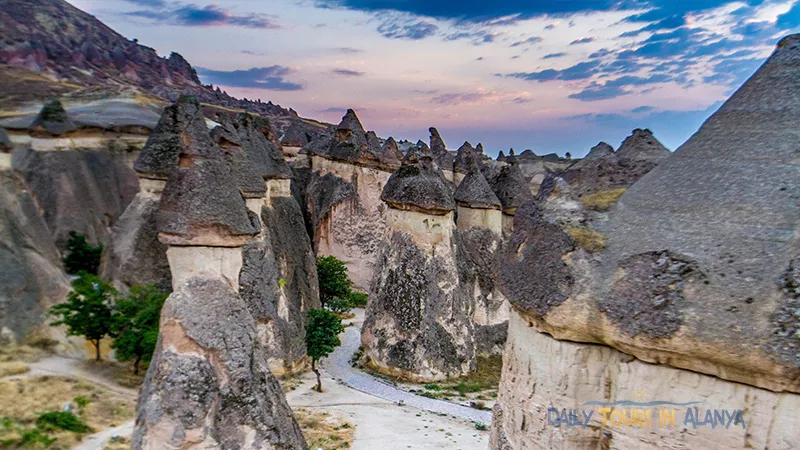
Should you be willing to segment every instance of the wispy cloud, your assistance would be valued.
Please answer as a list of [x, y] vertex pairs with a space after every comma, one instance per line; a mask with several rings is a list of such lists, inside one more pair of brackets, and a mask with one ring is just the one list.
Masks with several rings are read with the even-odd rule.
[[202, 6], [177, 2], [170, 3], [160, 0], [127, 0], [141, 6], [147, 6], [154, 9], [132, 11], [123, 14], [130, 16], [146, 18], [157, 22], [185, 26], [234, 26], [258, 29], [277, 29], [281, 27], [272, 16], [253, 13], [242, 15], [235, 14], [214, 4]]
[[358, 71], [346, 69], [333, 69], [331, 72], [334, 74], [342, 76], [351, 77], [361, 77], [365, 75], [365, 72]]
[[304, 85], [285, 80], [286, 76], [294, 72], [291, 68], [275, 65], [268, 67], [260, 67], [244, 70], [222, 71], [198, 67], [197, 71], [202, 80], [211, 84], [231, 87], [254, 88], [270, 90], [289, 91], [304, 90]]

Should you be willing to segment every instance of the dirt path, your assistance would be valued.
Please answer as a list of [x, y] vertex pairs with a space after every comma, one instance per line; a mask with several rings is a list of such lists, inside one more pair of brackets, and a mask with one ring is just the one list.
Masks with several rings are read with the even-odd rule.
[[359, 391], [396, 403], [400, 403], [437, 414], [445, 414], [456, 418], [489, 425], [492, 417], [491, 412], [479, 410], [447, 401], [428, 398], [405, 391], [351, 366], [350, 360], [360, 345], [360, 328], [363, 321], [363, 309], [354, 310], [356, 316], [352, 321], [353, 325], [347, 328], [345, 332], [340, 337], [342, 344], [331, 356], [321, 361], [321, 366], [330, 376]]

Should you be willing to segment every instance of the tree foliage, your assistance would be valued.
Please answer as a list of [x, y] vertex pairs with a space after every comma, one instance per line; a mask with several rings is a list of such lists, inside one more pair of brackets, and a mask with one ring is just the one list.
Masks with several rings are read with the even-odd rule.
[[109, 333], [111, 324], [111, 310], [117, 291], [109, 284], [103, 281], [99, 277], [83, 272], [80, 277], [72, 282], [73, 291], [69, 293], [66, 302], [54, 306], [50, 309], [50, 313], [59, 319], [52, 323], [53, 326], [66, 325], [68, 335], [82, 336], [95, 346], [96, 360], [100, 361], [100, 340]]
[[337, 298], [342, 299], [346, 299], [350, 292], [350, 282], [345, 264], [340, 260], [333, 256], [326, 256], [317, 258], [317, 269], [321, 304], [325, 306], [333, 299]]
[[70, 231], [68, 241], [66, 245], [66, 254], [63, 262], [66, 272], [72, 274], [78, 274], [84, 272], [97, 275], [99, 269], [103, 246], [99, 245], [96, 247], [91, 246], [86, 240], [85, 236], [78, 234], [74, 231]]
[[322, 358], [327, 356], [342, 344], [338, 335], [344, 331], [341, 321], [338, 317], [331, 312], [323, 309], [309, 310], [307, 318], [306, 335], [305, 340], [308, 354], [312, 359], [312, 369], [317, 377], [317, 391], [322, 392], [321, 380], [319, 371], [317, 367], [317, 362]]
[[114, 306], [110, 333], [114, 339], [111, 347], [115, 349], [117, 359], [121, 361], [134, 360], [134, 374], [138, 374], [140, 362], [149, 362], [155, 350], [159, 329], [160, 311], [168, 295], [151, 285], [131, 287], [130, 296], [118, 300]]

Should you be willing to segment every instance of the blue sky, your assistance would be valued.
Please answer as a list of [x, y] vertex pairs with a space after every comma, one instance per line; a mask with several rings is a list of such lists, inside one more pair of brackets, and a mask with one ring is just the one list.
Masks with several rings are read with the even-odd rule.
[[465, 140], [483, 143], [488, 152], [531, 149], [540, 154], [553, 152], [583, 155], [601, 139], [616, 147], [635, 128], [649, 128], [671, 149], [677, 148], [769, 55], [780, 36], [800, 29], [800, 0], [577, 0], [494, 0], [266, 0], [68, 0], [126, 36], [156, 49], [162, 56], [177, 50], [198, 69], [201, 79], [237, 96], [267, 100], [295, 109], [303, 116], [337, 123], [347, 107], [356, 109], [366, 128], [397, 139], [426, 139], [428, 126], [437, 126], [450, 148], [457, 148]]

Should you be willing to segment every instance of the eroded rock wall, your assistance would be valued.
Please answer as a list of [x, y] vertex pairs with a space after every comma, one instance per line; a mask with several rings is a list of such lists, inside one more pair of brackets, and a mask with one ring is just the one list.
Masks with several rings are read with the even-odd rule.
[[65, 151], [36, 151], [28, 149], [17, 149], [12, 156], [12, 166], [22, 177], [58, 247], [63, 250], [70, 230], [85, 235], [90, 243], [106, 243], [111, 233], [111, 229], [139, 190], [138, 182], [135, 172], [130, 168], [127, 154], [98, 151], [71, 150]]
[[[737, 449], [790, 449], [796, 447], [796, 413], [800, 408], [800, 395], [791, 393], [777, 393], [751, 386], [723, 380], [716, 377], [662, 365], [646, 363], [609, 347], [558, 340], [536, 330], [529, 316], [512, 309], [509, 325], [509, 337], [503, 360], [503, 379], [496, 404], [492, 429], [491, 449], [647, 449], [670, 448]], [[661, 406], [668, 410], [677, 409], [675, 426], [659, 426], [659, 406], [651, 407], [651, 427], [614, 425], [609, 418], [604, 427], [601, 406], [586, 406], [585, 402], [612, 402], [624, 400], [646, 402], [662, 400], [677, 403], [700, 402], [689, 406]], [[684, 424], [687, 409], [697, 406], [703, 421], [707, 410], [743, 411], [744, 424], [692, 427], [691, 422]], [[548, 424], [548, 408], [576, 410], [580, 418], [584, 419], [582, 411], [594, 411], [587, 427]], [[628, 412], [638, 406], [618, 406]]]
[[[314, 246], [318, 255], [333, 255], [346, 263], [353, 286], [358, 290], [367, 291], [374, 273], [379, 250], [384, 238], [386, 218], [386, 207], [380, 199], [383, 188], [392, 172], [327, 159], [316, 155], [312, 157], [312, 172], [306, 195], [307, 205], [312, 217], [314, 240]], [[331, 180], [333, 176], [340, 180]]]

